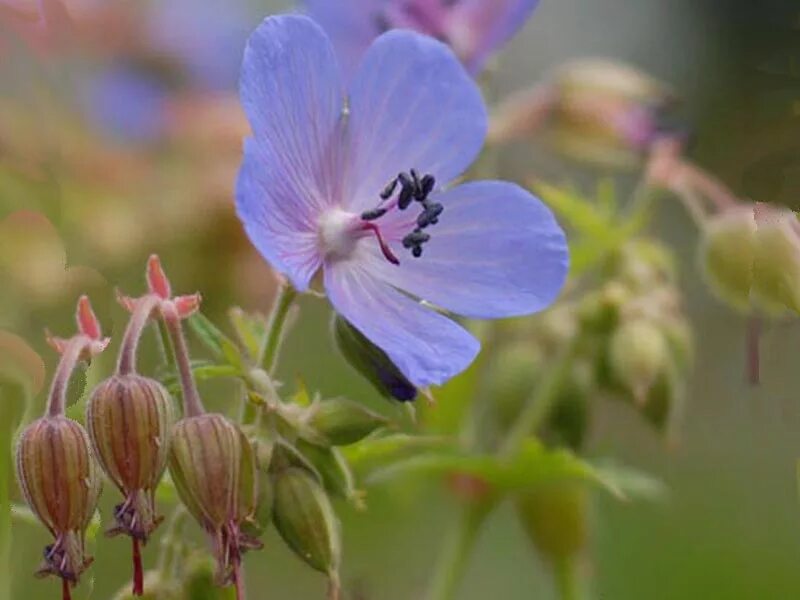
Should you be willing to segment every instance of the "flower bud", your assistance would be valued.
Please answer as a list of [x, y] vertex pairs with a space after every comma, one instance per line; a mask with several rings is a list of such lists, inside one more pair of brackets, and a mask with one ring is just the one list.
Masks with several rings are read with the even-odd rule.
[[124, 532], [144, 542], [159, 522], [154, 503], [154, 492], [166, 468], [170, 432], [175, 420], [172, 400], [165, 388], [157, 381], [135, 374], [118, 374], [102, 382], [93, 392], [87, 405], [86, 424], [97, 457], [105, 473], [123, 494], [125, 501], [115, 508], [116, 527], [112, 533]]
[[298, 449], [302, 454], [314, 467], [314, 473], [319, 475], [321, 482], [328, 493], [344, 498], [352, 502], [356, 507], [363, 507], [362, 494], [355, 489], [355, 483], [353, 474], [348, 463], [337, 448], [323, 447], [299, 439], [296, 443]]
[[319, 433], [333, 446], [343, 446], [355, 443], [366, 437], [379, 428], [387, 425], [388, 421], [385, 417], [369, 410], [359, 403], [343, 398], [338, 398], [319, 402], [312, 406], [308, 420], [308, 424]]
[[80, 575], [92, 560], [84, 556], [84, 535], [96, 508], [101, 488], [100, 474], [90, 448], [89, 438], [81, 425], [63, 416], [47, 416], [32, 423], [21, 434], [17, 448], [16, 469], [20, 487], [28, 505], [55, 537], [55, 542], [46, 548], [43, 563], [39, 571], [40, 575], [53, 574], [70, 583], [76, 583]]
[[326, 493], [310, 474], [304, 470], [296, 468], [289, 468], [275, 475], [275, 491], [274, 520], [277, 530], [290, 548], [311, 567], [333, 577], [338, 570], [340, 555], [340, 526]]
[[565, 481], [542, 485], [518, 497], [516, 502], [517, 510], [525, 532], [543, 556], [555, 562], [575, 556], [584, 548], [587, 542], [589, 525], [588, 521], [589, 493], [586, 487], [581, 482]]
[[792, 211], [758, 203], [754, 210], [756, 223], [754, 268], [753, 273], [753, 293], [766, 309], [778, 313], [788, 310], [800, 313], [800, 222]]
[[333, 322], [333, 333], [337, 346], [348, 363], [370, 382], [384, 397], [404, 402], [413, 401], [417, 395], [417, 389], [399, 370], [387, 355], [341, 316], [335, 314]]
[[571, 62], [560, 67], [550, 78], [555, 97], [549, 121], [551, 140], [557, 151], [572, 159], [611, 168], [628, 168], [637, 166], [650, 145], [658, 136], [666, 119], [666, 110], [673, 98], [666, 86], [628, 65], [603, 59], [590, 58]]
[[622, 324], [614, 333], [610, 342], [609, 358], [612, 371], [618, 382], [630, 391], [637, 402], [644, 403], [648, 391], [669, 362], [669, 349], [664, 335], [656, 325], [644, 319], [637, 319]]
[[700, 248], [700, 261], [713, 291], [723, 300], [742, 310], [749, 310], [751, 303], [750, 295], [753, 284], [755, 255], [756, 225], [752, 207], [738, 207], [719, 214], [708, 220], [706, 224], [703, 243]]
[[241, 554], [246, 550], [260, 547], [259, 542], [241, 532], [241, 526], [252, 519], [255, 511], [258, 488], [255, 454], [249, 441], [236, 424], [219, 414], [206, 413], [180, 420], [173, 429], [173, 438], [169, 453], [169, 470], [179, 495], [189, 511], [212, 537], [218, 562], [218, 580], [220, 584], [233, 583], [236, 576]]

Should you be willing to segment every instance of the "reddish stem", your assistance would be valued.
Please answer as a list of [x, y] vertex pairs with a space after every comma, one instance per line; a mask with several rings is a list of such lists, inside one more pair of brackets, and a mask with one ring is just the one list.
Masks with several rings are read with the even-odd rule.
[[233, 579], [237, 600], [246, 600], [246, 590], [240, 560], [236, 559], [233, 564]]
[[71, 600], [71, 596], [70, 583], [67, 579], [62, 579], [62, 600]]
[[180, 317], [173, 303], [169, 301], [163, 301], [161, 307], [162, 315], [170, 336], [180, 377], [183, 395], [184, 407], [184, 417], [190, 417], [202, 415], [205, 411], [198, 392], [191, 366], [189, 351], [183, 331]]
[[52, 417], [62, 416], [65, 411], [67, 390], [70, 378], [85, 349], [89, 347], [92, 341], [87, 335], [77, 335], [67, 341], [67, 345], [63, 352], [51, 385], [47, 408], [47, 416]]
[[153, 312], [161, 300], [154, 295], [149, 294], [136, 301], [132, 314], [125, 331], [122, 343], [117, 366], [117, 373], [123, 375], [135, 373], [137, 351], [138, 345], [143, 332], [148, 323]]
[[133, 572], [133, 587], [132, 591], [135, 596], [142, 596], [144, 592], [144, 579], [140, 543], [138, 539], [134, 537], [132, 539]]
[[760, 382], [760, 340], [762, 329], [761, 319], [755, 315], [748, 318], [746, 337], [747, 371], [748, 382], [752, 385], [758, 385]]

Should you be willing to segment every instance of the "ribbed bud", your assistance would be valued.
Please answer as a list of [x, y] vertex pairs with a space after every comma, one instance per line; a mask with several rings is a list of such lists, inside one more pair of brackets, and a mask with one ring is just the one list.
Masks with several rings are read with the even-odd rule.
[[612, 336], [609, 348], [611, 369], [616, 379], [630, 391], [637, 402], [644, 405], [648, 392], [670, 361], [669, 349], [665, 336], [655, 324], [643, 319], [637, 319], [621, 325]]
[[157, 381], [135, 374], [112, 376], [100, 384], [94, 391], [87, 405], [86, 424], [97, 457], [105, 473], [120, 490], [126, 500], [115, 508], [117, 526], [112, 533], [123, 532], [144, 541], [158, 524], [154, 502], [154, 492], [166, 468], [170, 435], [174, 420], [174, 410], [172, 400], [165, 388]]
[[21, 489], [28, 505], [55, 537], [55, 542], [46, 548], [44, 560], [39, 572], [42, 576], [52, 574], [72, 583], [77, 582], [79, 575], [92, 561], [84, 555], [84, 534], [96, 509], [101, 487], [100, 474], [90, 448], [89, 438], [81, 425], [63, 416], [40, 418], [27, 427], [20, 436], [17, 449], [16, 468]]
[[387, 425], [388, 421], [385, 417], [369, 410], [359, 403], [347, 399], [337, 398], [316, 403], [310, 410], [308, 423], [314, 430], [322, 435], [332, 446], [343, 446], [355, 443], [366, 437], [379, 428]]
[[241, 532], [241, 525], [250, 521], [255, 513], [258, 489], [255, 454], [251, 444], [239, 427], [222, 415], [209, 413], [182, 419], [175, 425], [169, 453], [169, 470], [181, 499], [191, 513], [213, 538], [218, 564], [218, 580], [220, 584], [233, 583], [242, 552], [260, 547], [260, 542]]
[[585, 547], [587, 541], [589, 525], [588, 521], [589, 497], [588, 491], [583, 484], [575, 482], [560, 482], [541, 486], [517, 498], [517, 510], [525, 532], [542, 555], [555, 562], [575, 556]]
[[383, 350], [376, 346], [341, 316], [335, 314], [333, 322], [333, 332], [335, 341], [340, 351], [349, 364], [371, 383], [384, 397], [405, 402], [414, 400], [417, 395], [417, 389], [399, 370]]
[[754, 271], [756, 224], [752, 207], [748, 206], [729, 210], [713, 217], [706, 223], [704, 241], [700, 248], [700, 261], [713, 291], [725, 301], [742, 310], [748, 310], [751, 305], [750, 293], [753, 285]]
[[298, 438], [296, 447], [314, 468], [314, 473], [319, 475], [321, 482], [328, 493], [348, 500], [358, 507], [363, 507], [362, 495], [355, 487], [355, 479], [350, 467], [339, 449], [335, 448], [318, 446]]
[[340, 529], [338, 521], [326, 493], [316, 480], [307, 471], [296, 468], [289, 468], [277, 474], [275, 478], [274, 522], [279, 533], [290, 548], [312, 568], [332, 576], [337, 572], [340, 558]]

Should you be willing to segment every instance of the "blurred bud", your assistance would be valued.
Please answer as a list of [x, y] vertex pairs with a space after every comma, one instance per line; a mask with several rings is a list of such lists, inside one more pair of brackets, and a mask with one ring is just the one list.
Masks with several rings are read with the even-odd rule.
[[547, 440], [558, 446], [566, 446], [574, 450], [580, 449], [585, 439], [589, 425], [589, 407], [590, 397], [596, 385], [594, 367], [589, 361], [578, 358], [573, 363], [570, 377], [566, 380], [548, 417], [544, 434]]
[[618, 281], [609, 281], [601, 289], [585, 295], [580, 304], [578, 311], [581, 327], [599, 334], [607, 334], [611, 332], [618, 326], [623, 310], [635, 296], [631, 289]]
[[753, 283], [755, 254], [756, 224], [752, 208], [742, 206], [722, 212], [708, 220], [705, 225], [704, 239], [700, 249], [700, 260], [713, 291], [722, 299], [743, 310], [749, 310], [751, 301], [750, 296]]
[[500, 425], [505, 428], [511, 427], [534, 390], [538, 376], [538, 366], [542, 355], [535, 344], [524, 342], [517, 342], [512, 344], [506, 345], [499, 349], [494, 358], [492, 368], [488, 375], [487, 389]]
[[234, 588], [220, 588], [215, 585], [215, 563], [205, 552], [199, 551], [189, 556], [183, 569], [185, 574], [182, 589], [181, 600], [238, 600]]
[[349, 364], [371, 383], [384, 397], [403, 402], [413, 401], [417, 395], [417, 389], [399, 370], [385, 353], [379, 348], [373, 344], [361, 333], [341, 316], [335, 314], [333, 322], [333, 336], [340, 351]]
[[644, 403], [648, 391], [669, 362], [669, 351], [665, 337], [656, 325], [644, 319], [637, 319], [622, 324], [614, 333], [610, 342], [609, 356], [612, 372], [616, 379], [628, 389], [638, 403]]
[[22, 432], [17, 446], [16, 467], [20, 487], [28, 505], [55, 537], [55, 542], [46, 548], [39, 575], [56, 575], [64, 580], [66, 585], [76, 583], [80, 575], [92, 561], [84, 555], [84, 535], [96, 508], [101, 488], [100, 474], [90, 448], [89, 436], [78, 423], [63, 416], [47, 416], [32, 423]]
[[308, 419], [308, 424], [324, 437], [333, 446], [343, 446], [353, 444], [368, 436], [376, 430], [387, 425], [389, 421], [384, 417], [369, 410], [359, 403], [343, 398], [336, 398], [315, 403], [310, 409]]
[[759, 203], [754, 210], [756, 224], [754, 268], [753, 273], [753, 291], [757, 299], [770, 311], [777, 312], [788, 310], [800, 313], [800, 222], [792, 211]]
[[677, 273], [674, 256], [668, 248], [659, 242], [651, 239], [635, 239], [625, 245], [615, 258], [613, 266], [613, 274], [624, 284], [637, 291], [644, 292], [652, 290], [656, 286], [676, 282]]
[[694, 361], [694, 336], [690, 324], [683, 318], [674, 318], [666, 321], [662, 326], [662, 330], [665, 336], [672, 356], [677, 369], [682, 372], [688, 371], [691, 367]]
[[556, 562], [573, 557], [582, 551], [588, 541], [589, 519], [589, 492], [585, 485], [579, 482], [565, 481], [541, 485], [518, 497], [516, 504], [518, 513], [525, 532], [542, 555], [551, 561]]
[[570, 340], [576, 335], [578, 328], [578, 323], [574, 307], [570, 305], [558, 305], [544, 312], [536, 319], [534, 334], [536, 339], [548, 352], [563, 347], [563, 344]]
[[549, 138], [556, 150], [571, 159], [608, 168], [629, 168], [638, 166], [652, 143], [663, 133], [668, 116], [667, 111], [675, 99], [667, 87], [644, 73], [623, 63], [597, 58], [575, 60], [562, 66], [551, 75], [549, 84], [553, 98], [548, 121]]
[[116, 527], [111, 533], [125, 533], [144, 542], [159, 523], [154, 503], [154, 492], [166, 468], [170, 432], [174, 422], [174, 412], [172, 400], [165, 388], [156, 381], [136, 374], [114, 375], [101, 383], [93, 392], [87, 405], [86, 422], [96, 455], [106, 474], [122, 493], [126, 500], [115, 508]]
[[289, 468], [275, 475], [275, 491], [274, 520], [277, 530], [290, 548], [311, 567], [330, 576], [335, 577], [338, 570], [340, 557], [340, 526], [326, 493], [308, 472], [295, 468]]
[[251, 520], [244, 522], [242, 527], [245, 534], [257, 538], [264, 534], [272, 521], [272, 515], [274, 500], [274, 488], [270, 473], [270, 467], [273, 455], [273, 447], [261, 440], [255, 440], [253, 444], [256, 452], [258, 475], [257, 479], [258, 487], [255, 511]]
[[685, 391], [678, 372], [673, 369], [665, 369], [658, 377], [648, 392], [644, 405], [641, 407], [642, 413], [646, 419], [658, 432], [666, 435], [669, 441], [674, 441], [685, 401]]
[[214, 542], [218, 566], [217, 581], [222, 585], [233, 583], [237, 578], [242, 552], [260, 547], [260, 542], [241, 532], [241, 526], [252, 519], [255, 511], [258, 490], [255, 454], [250, 443], [238, 426], [221, 415], [208, 413], [182, 419], [175, 425], [169, 453], [169, 471], [181, 499], [189, 511], [209, 534]]
[[363, 506], [361, 493], [355, 489], [354, 477], [349, 465], [337, 448], [323, 447], [298, 439], [297, 448], [308, 461], [313, 465], [315, 473], [319, 475], [321, 482], [328, 493], [349, 500], [359, 508]]
[[114, 600], [185, 600], [180, 587], [173, 581], [168, 580], [160, 571], [151, 571], [144, 574], [144, 593], [140, 595], [133, 593], [127, 583], [112, 599]]

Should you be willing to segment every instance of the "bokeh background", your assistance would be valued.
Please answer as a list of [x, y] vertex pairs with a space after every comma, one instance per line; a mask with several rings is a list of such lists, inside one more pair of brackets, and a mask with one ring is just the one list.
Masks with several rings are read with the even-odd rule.
[[[18, 31], [0, 25], [0, 328], [24, 338], [45, 360], [50, 373], [56, 359], [43, 342], [43, 328], [68, 332], [75, 296], [90, 293], [102, 321], [119, 334], [125, 317], [113, 301], [114, 286], [133, 292], [143, 289], [142, 267], [148, 254], [159, 252], [178, 290], [203, 292], [206, 314], [220, 320], [230, 304], [266, 311], [276, 285], [272, 273], [249, 246], [234, 215], [231, 195], [245, 126], [236, 104], [237, 55], [247, 34], [266, 14], [291, 8], [290, 3], [266, 0], [159, 0], [147, 8], [143, 30], [129, 31], [121, 14], [142, 9], [146, 2], [76, 0], [73, 7], [107, 20], [83, 33], [84, 46], [65, 51], [22, 41]], [[591, 574], [594, 597], [605, 600], [782, 600], [800, 597], [800, 515], [795, 470], [800, 451], [800, 323], [790, 319], [770, 324], [763, 339], [762, 385], [751, 387], [743, 376], [745, 320], [712, 297], [695, 267], [697, 231], [680, 204], [666, 201], [659, 205], [652, 230], [675, 249], [681, 261], [681, 281], [697, 340], [697, 359], [679, 443], [669, 446], [621, 405], [598, 401], [589, 455], [613, 456], [661, 478], [671, 490], [664, 502], [627, 504], [599, 494], [595, 497]], [[492, 85], [496, 98], [529, 86], [554, 67], [574, 57], [601, 56], [624, 60], [671, 84], [683, 101], [679, 112], [693, 125], [692, 159], [720, 177], [743, 197], [800, 208], [800, 5], [790, 0], [543, 0], [531, 21], [498, 58]], [[416, 599], [424, 586], [452, 512], [452, 499], [437, 483], [408, 482], [369, 490], [366, 513], [341, 504], [345, 540], [344, 583], [367, 598], [397, 600]], [[475, 554], [459, 598], [555, 598], [550, 578], [518, 528], [512, 510], [501, 510], [490, 520]], [[321, 300], [303, 299], [302, 316], [286, 347], [280, 376], [288, 381], [298, 373], [326, 396], [345, 394], [375, 405], [374, 395], [337, 356], [328, 338], [328, 309]], [[325, 584], [277, 542], [274, 531], [266, 535], [266, 550], [246, 558], [252, 597], [278, 600], [322, 597]], [[501, 175], [521, 181], [534, 175], [551, 182], [589, 185], [605, 172], [557, 159], [545, 146], [525, 145], [501, 155]], [[42, 529], [15, 526], [12, 564], [0, 565], [0, 576], [14, 575], [14, 599], [51, 599], [56, 592], [55, 582], [31, 578], [47, 536]], [[128, 544], [104, 543], [94, 567], [101, 574], [93, 597], [108, 599], [128, 576]], [[632, 189], [636, 174], [614, 175], [621, 191]], [[228, 400], [210, 391], [211, 405], [221, 406]], [[157, 84], [138, 74], [158, 72]]]

